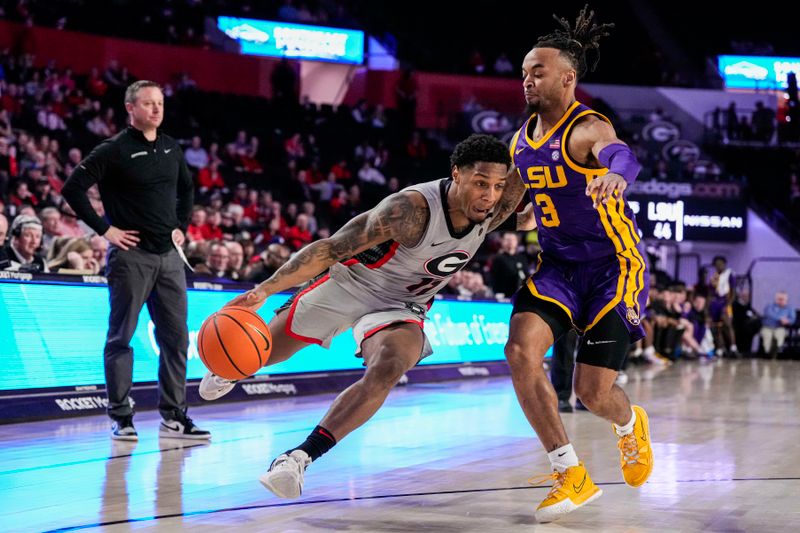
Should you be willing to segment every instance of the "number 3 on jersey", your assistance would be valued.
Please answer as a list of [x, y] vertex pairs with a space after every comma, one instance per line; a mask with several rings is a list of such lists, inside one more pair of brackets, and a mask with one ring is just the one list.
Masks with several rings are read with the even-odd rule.
[[549, 196], [543, 193], [535, 194], [534, 200], [537, 205], [541, 208], [542, 216], [540, 221], [543, 226], [548, 227], [556, 227], [560, 225], [560, 221], [556, 209]]

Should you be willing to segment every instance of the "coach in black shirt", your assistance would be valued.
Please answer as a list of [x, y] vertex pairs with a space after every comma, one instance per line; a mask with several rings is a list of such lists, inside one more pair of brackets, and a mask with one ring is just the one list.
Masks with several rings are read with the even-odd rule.
[[525, 253], [518, 253], [519, 238], [517, 232], [507, 231], [502, 235], [501, 248], [493, 259], [490, 272], [492, 281], [492, 288], [495, 294], [502, 294], [509, 299], [529, 277], [529, 263]]
[[[159, 384], [159, 410], [163, 419], [159, 431], [160, 436], [177, 438], [208, 439], [211, 433], [199, 429], [186, 414], [186, 368], [188, 343], [186, 282], [183, 262], [175, 246], [183, 245], [184, 235], [181, 229], [186, 227], [192, 206], [193, 186], [181, 149], [174, 139], [158, 131], [163, 119], [164, 99], [160, 85], [149, 81], [137, 81], [128, 87], [125, 94], [125, 105], [131, 125], [120, 133], [97, 146], [75, 169], [63, 186], [63, 196], [81, 219], [110, 242], [106, 273], [110, 294], [109, 326], [104, 353], [104, 359], [109, 416], [113, 419], [112, 438], [119, 440], [138, 440], [132, 420], [134, 414], [129, 396], [132, 384], [133, 352], [130, 344], [142, 306], [146, 303], [155, 327], [155, 337], [160, 349], [158, 380]], [[86, 190], [98, 183], [107, 219], [100, 218], [90, 204]]]

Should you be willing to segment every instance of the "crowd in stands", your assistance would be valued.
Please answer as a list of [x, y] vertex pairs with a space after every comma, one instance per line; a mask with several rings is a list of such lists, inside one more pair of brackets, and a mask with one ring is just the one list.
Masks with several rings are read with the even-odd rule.
[[782, 291], [776, 292], [774, 302], [767, 305], [760, 312], [752, 307], [748, 286], [730, 270], [724, 257], [719, 256], [714, 259], [713, 267], [702, 273], [701, 281], [693, 287], [672, 278], [656, 268], [651, 274], [650, 293], [647, 310], [642, 322], [647, 335], [631, 354], [631, 358], [663, 366], [680, 359], [713, 359], [723, 357], [741, 358], [743, 354], [760, 354], [765, 357], [776, 358], [787, 352], [787, 339], [798, 334], [797, 311], [790, 304], [788, 294]]
[[[362, 101], [352, 108], [319, 107], [307, 101], [282, 106], [282, 113], [253, 113], [276, 103], [261, 99], [245, 99], [205, 93], [194, 87], [180, 89], [167, 86], [165, 130], [183, 139], [185, 160], [195, 179], [196, 198], [187, 232], [186, 255], [198, 278], [252, 282], [263, 281], [303, 245], [331, 234], [354, 216], [370, 208], [387, 195], [411, 183], [448, 175], [447, 153], [423, 133], [400, 124], [402, 116]], [[4, 268], [41, 272], [103, 274], [105, 242], [84, 225], [59, 195], [64, 182], [87, 151], [125, 127], [122, 104], [125, 85], [135, 78], [115, 61], [82, 76], [52, 63], [43, 68], [34, 67], [34, 57], [0, 54], [0, 216], [15, 229], [6, 248]], [[482, 278], [490, 272], [487, 259], [499, 245], [499, 236], [464, 277], [478, 277], [477, 281], [458, 285], [477, 297], [494, 297]], [[89, 191], [94, 208], [102, 215], [104, 209], [96, 186]], [[353, 133], [342, 137], [341, 130]]]
[[708, 113], [706, 120], [706, 148], [714, 152], [716, 158], [726, 161], [731, 168], [735, 167], [749, 185], [750, 195], [762, 216], [791, 243], [800, 244], [800, 184], [797, 179], [800, 168], [800, 108], [787, 91], [775, 111], [759, 101], [753, 110], [740, 110], [733, 101], [725, 107], [718, 107]]
[[757, 145], [768, 145], [787, 142], [794, 142], [798, 141], [796, 128], [791, 127], [791, 120], [787, 120], [789, 113], [788, 107], [784, 105], [778, 107], [777, 113], [759, 100], [753, 110], [739, 110], [733, 101], [726, 108], [716, 107], [710, 114], [708, 127], [710, 136], [709, 141], [726, 144], [738, 144], [749, 143]]

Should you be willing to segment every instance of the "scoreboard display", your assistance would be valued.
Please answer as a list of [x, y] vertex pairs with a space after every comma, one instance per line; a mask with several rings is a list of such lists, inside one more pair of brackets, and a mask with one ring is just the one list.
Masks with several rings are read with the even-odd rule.
[[747, 240], [747, 211], [746, 204], [739, 200], [720, 200], [704, 198], [683, 198], [673, 199], [662, 196], [649, 196], [631, 195], [627, 201], [636, 215], [637, 223], [643, 238], [647, 238], [679, 242], [686, 241], [709, 241], [742, 242]]

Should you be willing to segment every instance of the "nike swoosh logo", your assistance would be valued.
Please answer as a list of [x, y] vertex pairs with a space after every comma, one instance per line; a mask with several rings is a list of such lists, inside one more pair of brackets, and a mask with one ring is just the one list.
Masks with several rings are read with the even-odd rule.
[[162, 422], [162, 426], [171, 430], [176, 431], [180, 431], [180, 426], [176, 424], [176, 426], [174, 427], [168, 425]]
[[434, 247], [444, 244], [449, 241], [441, 241], [443, 242], [433, 243], [432, 242], [431, 246]]
[[247, 323], [247, 325], [257, 333], [263, 340], [265, 344], [264, 351], [269, 351], [270, 349], [270, 343], [269, 339], [265, 336], [263, 332], [253, 325], [254, 324]]
[[167, 154], [173, 149], [164, 149], [164, 153]]
[[564, 456], [567, 452], [564, 452], [556, 455], [558, 455], [558, 457], [560, 457]]
[[641, 440], [645, 442], [647, 441], [647, 436], [645, 430], [643, 421], [640, 418], [639, 422], [640, 420], [641, 434], [642, 432]]
[[517, 150], [516, 150], [515, 154], [517, 155], [521, 153], [521, 152], [525, 150], [525, 147], [524, 147]]
[[587, 340], [587, 344], [591, 346], [594, 345], [605, 344], [618, 342], [614, 340], [594, 341], [594, 342], [591, 340]]
[[130, 156], [131, 159], [141, 156], [147, 155], [149, 153], [146, 151], [142, 151], [135, 153]]
[[580, 493], [582, 490], [585, 484], [586, 478], [587, 480], [587, 475], [585, 472], [582, 482], [577, 487], [573, 482], [573, 488], [576, 493]]

